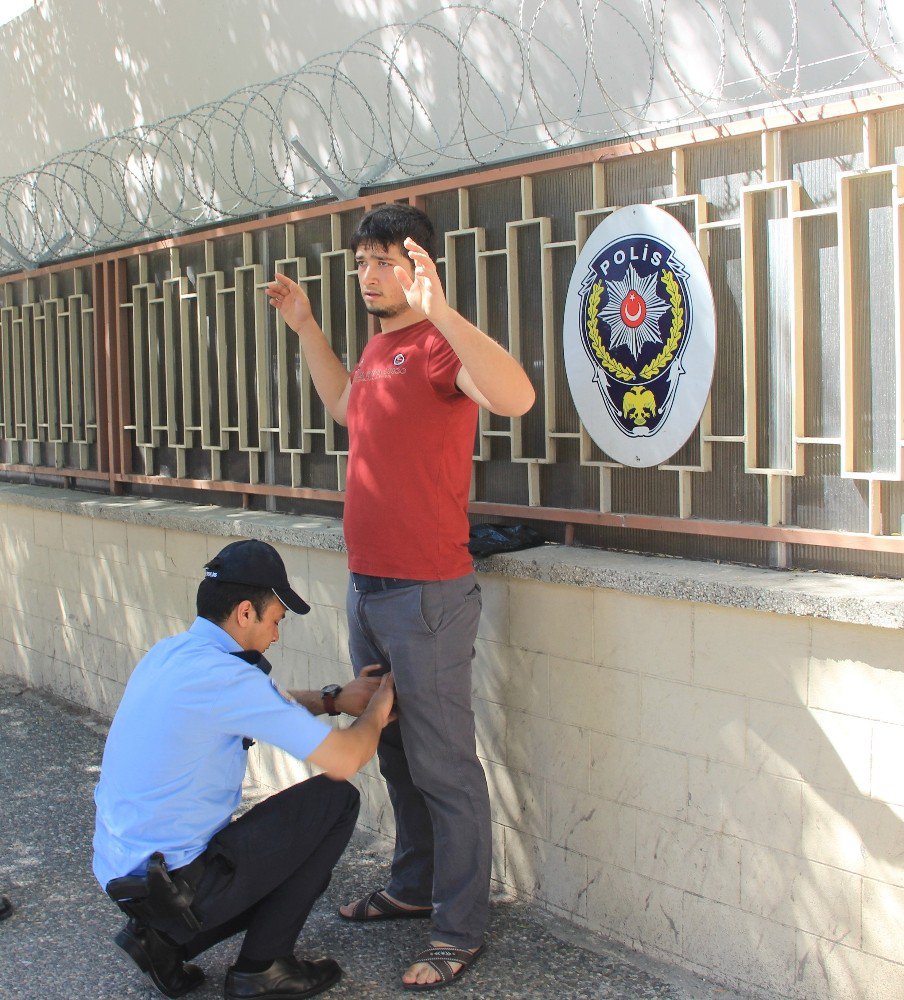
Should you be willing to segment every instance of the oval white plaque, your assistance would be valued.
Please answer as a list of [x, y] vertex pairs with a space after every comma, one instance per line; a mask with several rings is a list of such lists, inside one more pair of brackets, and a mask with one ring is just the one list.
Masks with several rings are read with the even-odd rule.
[[627, 466], [644, 467], [663, 463], [685, 443], [700, 419], [710, 390], [715, 360], [715, 313], [711, 286], [697, 247], [685, 228], [667, 212], [649, 205], [635, 205], [617, 210], [594, 230], [577, 259], [567, 294], [563, 331], [566, 374], [579, 417], [594, 441], [610, 458]]

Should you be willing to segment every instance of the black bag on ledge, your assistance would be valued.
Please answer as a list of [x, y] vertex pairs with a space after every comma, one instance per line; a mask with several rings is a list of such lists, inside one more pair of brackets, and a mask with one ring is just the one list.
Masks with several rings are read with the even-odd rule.
[[471, 526], [468, 549], [472, 556], [479, 558], [499, 553], [512, 552], [544, 545], [546, 540], [534, 529], [524, 524], [508, 525], [478, 524]]

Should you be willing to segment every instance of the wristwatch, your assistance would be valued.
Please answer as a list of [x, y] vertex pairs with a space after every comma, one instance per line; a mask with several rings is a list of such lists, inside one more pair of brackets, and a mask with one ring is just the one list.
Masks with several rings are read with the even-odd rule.
[[320, 693], [326, 713], [330, 716], [337, 716], [341, 714], [340, 710], [336, 706], [336, 701], [342, 690], [342, 686], [334, 683], [325, 686], [321, 689]]

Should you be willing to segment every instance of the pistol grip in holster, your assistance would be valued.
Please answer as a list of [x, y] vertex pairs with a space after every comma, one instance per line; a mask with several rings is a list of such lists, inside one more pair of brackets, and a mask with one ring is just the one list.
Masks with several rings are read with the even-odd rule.
[[158, 852], [151, 856], [146, 876], [128, 876], [111, 880], [106, 887], [107, 894], [127, 915], [152, 926], [161, 922], [175, 919], [184, 921], [191, 930], [196, 932], [201, 930], [201, 925], [191, 907], [194, 896], [194, 888], [177, 874], [173, 877], [168, 870], [163, 855]]

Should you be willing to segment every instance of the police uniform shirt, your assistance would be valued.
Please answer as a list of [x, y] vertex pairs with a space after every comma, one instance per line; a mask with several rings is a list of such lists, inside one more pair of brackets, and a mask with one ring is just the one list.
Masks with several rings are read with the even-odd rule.
[[283, 695], [263, 671], [232, 654], [242, 649], [228, 633], [207, 619], [197, 618], [187, 632], [159, 641], [135, 668], [110, 728], [95, 796], [94, 873], [103, 888], [113, 878], [144, 872], [151, 853], [162, 851], [171, 870], [188, 864], [203, 852], [214, 834], [227, 825], [241, 798], [247, 755], [242, 742], [245, 736], [282, 748], [300, 760], [308, 757], [331, 731], [331, 727]]

